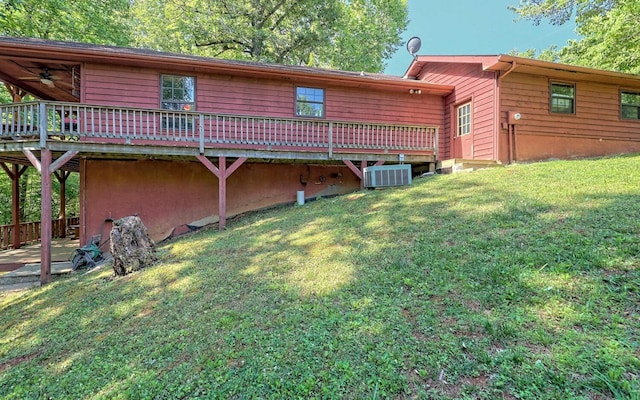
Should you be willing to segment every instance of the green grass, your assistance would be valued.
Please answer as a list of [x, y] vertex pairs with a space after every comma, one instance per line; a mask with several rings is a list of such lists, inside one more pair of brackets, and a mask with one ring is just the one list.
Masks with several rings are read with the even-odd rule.
[[110, 271], [76, 275], [22, 294], [0, 294], [0, 397], [8, 399], [45, 398], [103, 399], [174, 398], [275, 398], [420, 399], [475, 398], [570, 399], [640, 398], [640, 156], [542, 163], [419, 179], [409, 188], [364, 192], [250, 215], [231, 223], [225, 232], [205, 231], [160, 247], [161, 263], [123, 278], [113, 278]]

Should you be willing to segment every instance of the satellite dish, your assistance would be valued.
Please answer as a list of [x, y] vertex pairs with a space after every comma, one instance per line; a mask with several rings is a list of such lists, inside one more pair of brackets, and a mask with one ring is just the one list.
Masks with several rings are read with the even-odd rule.
[[421, 40], [419, 37], [413, 36], [407, 43], [407, 49], [410, 54], [415, 57], [417, 52], [420, 50], [421, 46]]

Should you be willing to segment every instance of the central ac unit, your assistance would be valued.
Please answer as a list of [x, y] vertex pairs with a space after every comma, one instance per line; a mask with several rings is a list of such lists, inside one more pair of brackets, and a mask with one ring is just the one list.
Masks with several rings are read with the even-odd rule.
[[410, 164], [400, 164], [398, 165], [391, 165], [375, 166], [364, 168], [364, 185], [366, 188], [389, 187], [411, 185], [412, 181], [412, 173]]

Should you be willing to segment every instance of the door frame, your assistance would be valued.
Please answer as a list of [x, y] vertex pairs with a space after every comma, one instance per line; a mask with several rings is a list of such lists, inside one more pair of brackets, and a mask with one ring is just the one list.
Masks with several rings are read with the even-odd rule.
[[[469, 97], [462, 101], [454, 103], [451, 107], [452, 133], [452, 154], [453, 158], [468, 159], [474, 159], [474, 137], [473, 98]], [[469, 114], [468, 133], [459, 136], [459, 119], [458, 112], [460, 108], [465, 106], [469, 104]]]

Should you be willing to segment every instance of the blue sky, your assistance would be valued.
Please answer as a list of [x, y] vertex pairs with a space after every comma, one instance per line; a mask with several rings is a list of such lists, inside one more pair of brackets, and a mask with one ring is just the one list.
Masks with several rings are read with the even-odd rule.
[[[415, 35], [422, 39], [422, 46], [417, 55], [483, 55], [507, 53], [514, 49], [522, 51], [532, 48], [542, 50], [552, 45], [562, 46], [570, 39], [576, 39], [575, 25], [567, 24], [560, 26], [553, 26], [545, 23], [535, 26], [529, 21], [523, 20], [515, 22], [517, 15], [506, 8], [510, 5], [518, 5], [519, 0], [408, 0], [410, 22], [403, 36], [404, 42]], [[403, 45], [387, 63], [386, 73], [394, 75], [403, 75], [411, 61], [411, 57]]]

